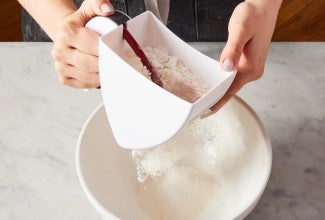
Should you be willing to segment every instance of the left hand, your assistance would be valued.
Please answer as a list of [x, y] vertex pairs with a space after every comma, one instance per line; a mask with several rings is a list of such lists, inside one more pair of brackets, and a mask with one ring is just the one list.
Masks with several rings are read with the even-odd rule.
[[237, 74], [232, 84], [220, 101], [210, 108], [211, 112], [210, 115], [216, 112], [224, 105], [247, 83], [259, 79], [263, 74], [265, 62], [269, 46], [275, 26], [277, 15], [281, 1], [272, 0], [264, 1], [259, 0], [257, 1], [252, 0], [243, 2], [236, 7], [230, 19], [228, 27], [229, 34], [227, 43], [221, 55], [220, 63], [225, 71], [232, 71], [233, 69], [237, 69]]

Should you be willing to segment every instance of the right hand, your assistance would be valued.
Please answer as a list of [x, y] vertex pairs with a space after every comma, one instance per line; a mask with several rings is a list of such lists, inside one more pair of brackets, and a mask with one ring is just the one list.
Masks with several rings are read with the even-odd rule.
[[87, 22], [93, 17], [97, 15], [106, 16], [113, 14], [114, 10], [112, 4], [107, 0], [85, 0], [78, 10], [66, 16], [62, 21], [55, 39], [51, 54], [55, 61], [55, 68], [58, 74], [59, 82], [62, 84], [76, 88], [95, 88], [100, 86], [98, 70], [98, 35], [92, 31], [84, 27]]

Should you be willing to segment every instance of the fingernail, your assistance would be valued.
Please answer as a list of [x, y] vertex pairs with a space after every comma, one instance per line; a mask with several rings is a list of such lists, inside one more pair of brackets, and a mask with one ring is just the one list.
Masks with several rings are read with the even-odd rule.
[[228, 72], [233, 70], [234, 69], [234, 65], [233, 61], [227, 58], [227, 59], [224, 60], [223, 65], [224, 70]]
[[104, 13], [108, 13], [113, 12], [113, 11], [112, 7], [107, 3], [105, 3], [101, 5], [101, 11]]

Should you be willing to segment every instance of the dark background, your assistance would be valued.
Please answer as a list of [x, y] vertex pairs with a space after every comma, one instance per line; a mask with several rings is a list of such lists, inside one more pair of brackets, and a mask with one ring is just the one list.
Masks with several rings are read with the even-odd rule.
[[[325, 0], [284, 0], [281, 8], [272, 41], [325, 41], [325, 18], [324, 14], [325, 4]], [[21, 26], [21, 8], [19, 4], [16, 0], [0, 0], [0, 41], [22, 41]]]

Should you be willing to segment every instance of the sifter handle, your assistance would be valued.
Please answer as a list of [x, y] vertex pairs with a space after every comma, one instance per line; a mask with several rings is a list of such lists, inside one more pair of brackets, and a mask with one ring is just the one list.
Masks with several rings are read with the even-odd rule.
[[108, 17], [98, 16], [95, 17], [88, 21], [86, 25], [84, 26], [101, 36], [113, 30], [119, 25], [124, 23], [131, 18], [122, 12], [115, 10], [114, 14]]
[[[115, 29], [118, 25], [123, 24], [131, 18], [126, 14], [120, 11], [116, 10], [115, 10], [114, 14], [108, 17], [101, 16], [97, 16], [93, 18], [86, 23], [85, 27], [93, 31], [99, 35], [100, 36], [102, 36], [107, 33]], [[89, 91], [87, 90], [89, 89], [84, 89], [85, 92]], [[100, 87], [97, 88], [100, 89]]]

